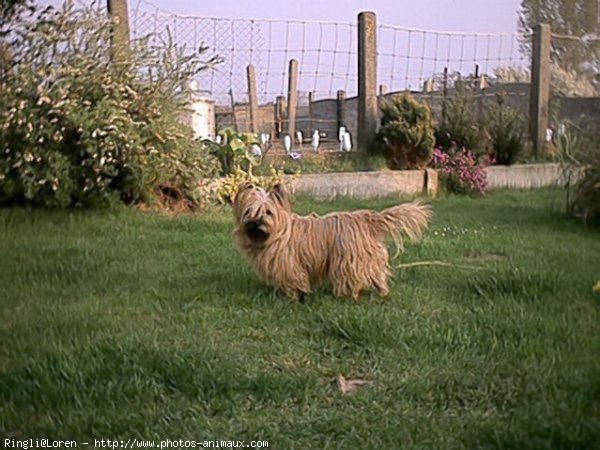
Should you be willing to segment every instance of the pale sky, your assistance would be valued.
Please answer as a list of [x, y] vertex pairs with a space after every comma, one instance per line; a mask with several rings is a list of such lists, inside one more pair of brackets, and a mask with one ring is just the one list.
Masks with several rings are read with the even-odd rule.
[[[517, 16], [520, 0], [356, 0], [296, 0], [292, 1], [272, 0], [255, 0], [251, 1], [231, 0], [206, 1], [180, 0], [152, 0], [149, 2], [160, 8], [180, 14], [215, 17], [240, 18], [266, 18], [355, 22], [358, 12], [367, 10], [376, 12], [381, 23], [400, 26], [438, 30], [477, 32], [516, 32]], [[130, 10], [137, 6], [137, 0], [129, 1]]]
[[[233, 90], [236, 101], [246, 101], [246, 68], [249, 63], [255, 67], [260, 102], [270, 102], [287, 91], [287, 72], [289, 60], [293, 58], [299, 62], [299, 89], [302, 100], [312, 91], [315, 99], [335, 97], [337, 90], [345, 90], [348, 97], [357, 93], [357, 14], [362, 11], [375, 11], [378, 22], [378, 84], [384, 84], [391, 92], [405, 89], [420, 90], [425, 82], [440, 74], [446, 66], [450, 73], [459, 72], [464, 75], [474, 73], [477, 64], [479, 72], [491, 75], [497, 67], [527, 67], [527, 63], [519, 52], [519, 39], [516, 35], [519, 0], [403, 0], [397, 1], [375, 0], [334, 0], [317, 2], [313, 0], [255, 0], [251, 1], [231, 0], [205, 1], [175, 0], [130, 0], [129, 5], [130, 25], [133, 38], [151, 34], [165, 37], [170, 33], [177, 43], [196, 50], [201, 44], [209, 47], [209, 53], [223, 57], [224, 61], [216, 70], [204, 73], [198, 80], [201, 90], [219, 103], [230, 102], [229, 89]], [[61, 0], [40, 0], [44, 3], [61, 4]], [[90, 0], [74, 0], [89, 5]], [[106, 0], [99, 0], [101, 6]]]

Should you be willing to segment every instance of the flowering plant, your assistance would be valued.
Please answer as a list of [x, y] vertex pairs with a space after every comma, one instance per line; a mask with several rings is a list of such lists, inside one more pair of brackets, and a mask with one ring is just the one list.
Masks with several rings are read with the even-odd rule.
[[481, 158], [477, 159], [472, 152], [466, 149], [455, 149], [448, 152], [443, 152], [440, 148], [436, 148], [433, 153], [432, 166], [438, 169], [443, 183], [448, 191], [460, 194], [478, 194], [484, 196], [487, 186], [487, 179], [485, 167], [493, 162], [489, 160]]

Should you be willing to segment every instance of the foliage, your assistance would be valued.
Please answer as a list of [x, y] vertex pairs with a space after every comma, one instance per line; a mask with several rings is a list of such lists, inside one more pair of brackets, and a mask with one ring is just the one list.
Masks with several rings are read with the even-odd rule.
[[231, 174], [239, 168], [243, 167], [248, 173], [252, 173], [252, 167], [260, 163], [260, 157], [251, 154], [250, 147], [259, 143], [259, 139], [257, 133], [240, 133], [232, 128], [225, 128], [218, 133], [221, 143], [215, 143], [207, 140], [205, 144], [209, 145], [211, 154], [217, 157], [221, 166], [221, 175], [227, 175]]
[[564, 131], [556, 136], [556, 144], [566, 189], [567, 201], [567, 207], [572, 214], [581, 218], [587, 223], [600, 225], [600, 143], [600, 136], [597, 130], [585, 130], [570, 124], [564, 126]]
[[493, 69], [493, 74], [492, 81], [499, 84], [506, 83], [531, 83], [531, 76], [530, 71], [526, 69], [521, 67], [507, 66], [500, 66]]
[[234, 172], [219, 180], [216, 190], [216, 194], [217, 200], [221, 203], [230, 203], [235, 199], [240, 185], [246, 182], [251, 181], [254, 185], [259, 186], [267, 190], [278, 184], [284, 184], [289, 183], [290, 179], [286, 179], [284, 173], [271, 167], [270, 174], [266, 175], [254, 175], [237, 167]]
[[465, 82], [459, 80], [455, 84], [455, 94], [450, 98], [445, 101], [445, 108], [438, 120], [438, 125], [435, 132], [436, 145], [449, 152], [452, 148], [466, 148], [471, 150], [475, 155], [480, 156], [489, 153], [489, 140], [487, 136], [478, 113], [478, 108], [475, 97], [470, 86]]
[[271, 167], [268, 173], [261, 175], [253, 175], [253, 169], [263, 163], [263, 154], [252, 154], [252, 146], [259, 143], [258, 135], [251, 133], [240, 133], [231, 128], [226, 128], [219, 131], [220, 143], [205, 141], [210, 149], [210, 153], [218, 158], [221, 166], [221, 172], [224, 176], [216, 181], [215, 190], [216, 200], [221, 203], [231, 203], [234, 199], [241, 184], [250, 180], [256, 185], [268, 189], [277, 184], [282, 184], [286, 182], [283, 172]]
[[[551, 77], [550, 82], [552, 95], [566, 97], [594, 97], [600, 95], [599, 87], [593, 82], [593, 78], [585, 76], [574, 70], [565, 69], [553, 61], [550, 66]], [[527, 69], [512, 67], [499, 67], [494, 70], [494, 76], [491, 80], [497, 84], [508, 83], [530, 83], [530, 73]]]
[[505, 99], [503, 94], [497, 94], [497, 103], [487, 109], [485, 120], [485, 127], [490, 138], [493, 157], [497, 164], [510, 165], [516, 162], [517, 158], [523, 153], [523, 134], [525, 126], [525, 122], [521, 113], [517, 110], [505, 105]]
[[412, 169], [424, 167], [431, 159], [435, 141], [432, 117], [428, 106], [417, 101], [409, 95], [396, 96], [390, 101], [386, 101], [381, 108], [381, 128], [377, 134], [376, 140], [378, 144], [378, 149], [386, 158], [388, 165], [392, 169]]
[[574, 37], [579, 37], [583, 39], [567, 39], [556, 37], [552, 39], [551, 58], [555, 69], [559, 69], [565, 74], [571, 73], [576, 78], [588, 83], [593, 83], [595, 77], [600, 71], [600, 47], [594, 39], [587, 39], [586, 37], [592, 37], [597, 33], [598, 19], [598, 0], [566, 0], [562, 1], [554, 0], [522, 0], [519, 15], [518, 26], [523, 35], [521, 45], [527, 54], [531, 54], [531, 41], [530, 34], [534, 26], [541, 23], [549, 23], [554, 34]]
[[600, 96], [600, 85], [594, 82], [594, 77], [586, 76], [575, 70], [568, 70], [554, 63], [551, 66], [551, 91], [553, 95], [565, 97], [595, 97]]
[[439, 173], [442, 181], [447, 191], [459, 194], [475, 194], [484, 196], [486, 191], [487, 185], [486, 173], [485, 168], [487, 164], [483, 160], [483, 158], [477, 158], [471, 151], [464, 149], [453, 149], [447, 152], [437, 147], [434, 151], [432, 163], [433, 167], [439, 169]]
[[169, 39], [158, 46], [151, 46], [148, 38], [132, 41], [130, 50], [110, 51], [110, 21], [99, 11], [91, 7], [75, 9], [66, 1], [62, 10], [50, 8], [29, 14], [23, 10], [15, 15], [11, 37], [12, 65], [2, 78], [3, 94], [0, 98], [0, 204], [26, 203], [31, 205], [67, 207], [103, 204], [118, 199], [128, 202], [153, 202], [166, 186], [196, 205], [200, 200], [199, 181], [215, 173], [216, 162], [202, 142], [194, 141], [191, 130], [180, 123], [179, 116], [188, 94], [188, 80], [218, 61], [214, 58], [204, 62], [198, 54], [187, 54]]

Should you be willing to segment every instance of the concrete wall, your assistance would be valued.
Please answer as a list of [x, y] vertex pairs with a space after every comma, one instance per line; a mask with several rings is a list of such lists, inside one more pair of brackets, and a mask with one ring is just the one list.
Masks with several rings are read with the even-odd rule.
[[302, 175], [294, 181], [292, 185], [293, 191], [297, 194], [307, 195], [318, 200], [332, 200], [339, 196], [362, 199], [367, 199], [391, 196], [410, 195], [435, 195], [438, 190], [438, 180], [437, 173], [432, 170], [416, 170], [412, 171], [389, 171], [367, 172], [312, 174]]
[[[297, 194], [307, 195], [318, 200], [332, 200], [339, 196], [362, 199], [368, 199], [391, 196], [412, 195], [426, 195], [435, 196], [440, 189], [437, 171], [429, 169], [409, 171], [390, 171], [314, 174], [300, 175], [292, 184], [293, 191]], [[532, 164], [530, 165], [494, 166], [487, 168], [488, 189], [505, 188], [516, 188], [521, 189], [536, 188], [555, 185], [560, 183], [560, 164]]]
[[555, 163], [548, 164], [535, 164], [504, 166], [491, 166], [486, 169], [488, 185], [488, 189], [501, 188], [536, 188], [555, 185], [559, 182], [561, 173], [560, 165]]

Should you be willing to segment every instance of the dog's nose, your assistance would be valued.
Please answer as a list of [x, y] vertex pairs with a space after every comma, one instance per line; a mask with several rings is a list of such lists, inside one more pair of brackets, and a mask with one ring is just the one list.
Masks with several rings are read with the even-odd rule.
[[246, 232], [250, 233], [255, 231], [259, 228], [260, 224], [259, 222], [255, 221], [250, 221], [245, 224], [245, 228]]

